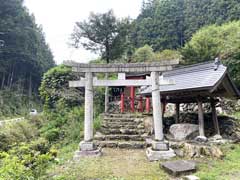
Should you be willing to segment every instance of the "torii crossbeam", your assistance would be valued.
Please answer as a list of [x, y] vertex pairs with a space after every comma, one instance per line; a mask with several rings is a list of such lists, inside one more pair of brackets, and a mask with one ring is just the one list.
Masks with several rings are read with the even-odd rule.
[[[160, 72], [172, 70], [172, 66], [177, 64], [180, 62], [177, 60], [168, 60], [155, 63], [142, 63], [120, 64], [84, 64], [72, 62], [64, 62], [64, 64], [71, 67], [74, 72], [81, 73], [85, 73], [85, 79], [78, 81], [70, 81], [69, 84], [70, 87], [85, 87], [85, 107], [84, 130], [84, 140], [80, 144], [80, 151], [77, 151], [75, 155], [75, 159], [79, 159], [79, 157], [90, 155], [98, 156], [102, 152], [94, 146], [93, 139], [93, 86], [108, 86], [112, 87], [117, 86], [152, 86], [152, 94], [153, 112], [154, 126], [155, 138], [152, 145], [153, 147], [147, 150], [147, 155], [150, 160], [154, 159], [153, 156], [159, 158], [168, 152], [169, 152], [168, 144], [164, 143], [163, 126], [161, 110], [160, 94], [159, 87], [161, 85], [169, 85], [174, 83], [174, 80], [165, 80], [159, 79]], [[126, 73], [131, 72], [151, 73], [151, 79], [141, 80], [98, 80], [95, 78], [93, 78], [93, 73]], [[155, 153], [160, 152], [160, 155], [158, 154]], [[167, 156], [171, 156], [169, 153]], [[173, 154], [172, 150], [170, 153]]]

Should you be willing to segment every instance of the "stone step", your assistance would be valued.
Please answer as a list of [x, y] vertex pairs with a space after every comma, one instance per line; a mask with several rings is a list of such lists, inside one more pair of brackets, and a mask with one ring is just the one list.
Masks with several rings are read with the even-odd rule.
[[143, 122], [143, 118], [132, 118], [118, 117], [119, 118], [111, 117], [104, 117], [104, 121], [107, 122], [132, 122], [139, 123]]
[[105, 148], [113, 148], [130, 149], [141, 149], [146, 148], [146, 143], [143, 141], [97, 141], [94, 143], [100, 147]]
[[112, 121], [111, 123], [111, 121], [107, 121], [103, 120], [101, 124], [103, 125], [107, 125], [111, 126], [112, 124], [112, 126], [117, 125], [128, 126], [132, 126], [136, 125], [136, 126], [140, 125], [144, 125], [144, 123], [140, 122], [116, 122]]
[[103, 141], [119, 140], [132, 141], [146, 141], [144, 140], [148, 137], [145, 135], [126, 135], [122, 134], [110, 135], [106, 135], [100, 134], [102, 135], [95, 135], [94, 139], [96, 140]]
[[144, 129], [144, 125], [140, 124], [129, 124], [113, 123], [102, 123], [102, 125], [100, 125], [104, 128], [109, 129], [121, 129], [119, 128], [124, 129]]
[[141, 114], [104, 114], [104, 117], [109, 117], [122, 118], [122, 117], [127, 118], [141, 118], [145, 117]]
[[113, 129], [105, 128], [102, 127], [100, 130], [100, 132], [107, 135], [112, 134], [125, 134], [129, 135], [140, 134], [140, 135], [145, 133], [145, 130], [143, 129], [125, 129], [127, 128], [123, 129], [121, 128], [117, 129]]

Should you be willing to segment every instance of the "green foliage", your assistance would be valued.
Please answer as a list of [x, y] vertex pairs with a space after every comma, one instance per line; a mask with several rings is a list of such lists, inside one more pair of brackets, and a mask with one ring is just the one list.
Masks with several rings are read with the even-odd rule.
[[240, 31], [240, 21], [235, 21], [220, 25], [222, 26], [214, 25], [208, 26], [201, 29], [193, 35], [192, 39], [188, 42], [182, 50], [182, 53], [187, 64], [207, 61], [212, 60], [216, 57], [221, 57], [222, 62], [228, 66], [231, 76], [236, 83], [240, 85], [240, 33], [236, 33]]
[[29, 114], [31, 108], [32, 109], [33, 108], [38, 110], [38, 112], [41, 108], [41, 104], [36, 96], [33, 96], [30, 98], [22, 93], [22, 91], [5, 89], [7, 90], [0, 90], [0, 120], [7, 118], [22, 116]]
[[61, 140], [68, 142], [79, 140], [82, 136], [81, 132], [83, 131], [83, 122], [84, 112], [82, 107], [78, 107], [78, 106], [70, 108], [59, 102], [55, 109], [49, 110], [45, 112], [45, 123], [41, 129], [41, 132], [42, 136], [51, 142], [55, 142]]
[[177, 59], [181, 60], [182, 58], [181, 53], [178, 51], [174, 50], [170, 50], [166, 49], [168, 50], [164, 50], [160, 52], [156, 52], [155, 55], [155, 59], [156, 61], [167, 60]]
[[28, 10], [23, 6], [23, 0], [0, 0], [0, 18], [0, 33], [1, 31], [0, 39], [5, 41], [4, 46], [0, 48], [0, 89], [17, 89], [21, 90], [25, 94], [31, 96], [32, 92], [37, 93], [38, 87], [40, 83], [42, 74], [49, 68], [54, 66], [53, 56], [47, 44], [43, 33], [42, 28], [37, 25], [33, 16], [29, 14]]
[[146, 62], [153, 61], [154, 59], [154, 54], [153, 50], [150, 46], [146, 45], [136, 50], [133, 57], [133, 61], [138, 62]]
[[51, 69], [47, 72], [45, 73], [41, 83], [41, 85], [39, 89], [41, 98], [44, 102], [44, 106], [45, 110], [49, 109], [56, 107], [57, 103], [61, 101], [67, 105], [72, 106], [81, 104], [82, 96], [82, 91], [81, 89], [73, 88], [69, 88], [69, 81], [72, 80], [76, 80], [78, 79], [77, 75], [72, 72], [70, 68], [63, 65], [58, 66]]
[[31, 142], [32, 143], [23, 143], [19, 144], [7, 152], [8, 153], [4, 152], [0, 153], [0, 177], [3, 179], [34, 179], [39, 177], [43, 175], [44, 174], [49, 163], [53, 160], [54, 160], [54, 155], [56, 154], [53, 155], [50, 150], [50, 146], [46, 140], [39, 139], [39, 140]]
[[237, 0], [231, 0], [229, 1], [221, 0], [155, 0], [147, 0], [143, 2], [142, 10], [140, 14], [137, 18], [134, 23], [134, 27], [131, 34], [131, 40], [135, 47], [141, 47], [146, 44], [151, 45], [154, 51], [160, 51], [166, 49], [176, 49], [183, 46], [185, 42], [189, 40], [193, 34], [200, 28], [206, 25], [215, 24], [222, 24], [222, 23], [234, 20], [240, 20], [240, 13], [239, 15], [240, 8], [240, 2]]
[[45, 173], [47, 168], [49, 164], [53, 161], [57, 154], [56, 150], [51, 148], [51, 144], [45, 139], [39, 137], [39, 132], [35, 123], [27, 120], [23, 120], [25, 121], [10, 124], [6, 125], [0, 129], [0, 135], [1, 139], [0, 144], [0, 179], [15, 179], [20, 180], [31, 179], [37, 179]]
[[25, 121], [8, 124], [0, 128], [0, 135], [1, 139], [0, 144], [0, 151], [5, 151], [11, 148], [12, 145], [21, 143], [22, 142], [28, 142], [34, 139], [38, 136], [38, 132], [35, 126], [31, 124], [26, 120]]
[[97, 52], [101, 53], [102, 59], [105, 59], [107, 63], [117, 58], [121, 57], [125, 49], [126, 37], [128, 33], [129, 28], [131, 25], [128, 19], [124, 19], [121, 21], [116, 18], [112, 10], [107, 11], [109, 12], [103, 13], [91, 13], [87, 21], [77, 22], [75, 26], [74, 32], [72, 33], [71, 38], [73, 42], [72, 45], [77, 48], [81, 45], [86, 49], [96, 53]]

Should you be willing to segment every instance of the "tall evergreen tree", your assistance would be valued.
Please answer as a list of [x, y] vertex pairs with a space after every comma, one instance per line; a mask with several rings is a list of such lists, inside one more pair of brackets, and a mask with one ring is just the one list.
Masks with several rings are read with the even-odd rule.
[[131, 35], [132, 41], [136, 47], [141, 47], [147, 44], [153, 47], [154, 51], [166, 49], [176, 49], [183, 46], [185, 42], [189, 40], [193, 34], [200, 28], [206, 25], [215, 24], [221, 24], [229, 21], [236, 20], [240, 20], [240, 2], [237, 0], [230, 0], [228, 1], [222, 0], [158, 0], [145, 0], [143, 3], [141, 12], [137, 19], [134, 21], [135, 27]]
[[38, 87], [40, 83], [42, 74], [48, 69], [54, 65], [53, 57], [49, 47], [45, 41], [45, 38], [41, 28], [36, 24], [33, 16], [29, 14], [27, 9], [23, 5], [23, 0], [0, 0], [0, 29], [1, 35], [0, 39], [4, 40], [4, 46], [0, 48], [0, 78], [1, 88], [7, 88], [11, 89], [14, 85], [18, 89], [31, 94], [32, 90], [38, 91]]

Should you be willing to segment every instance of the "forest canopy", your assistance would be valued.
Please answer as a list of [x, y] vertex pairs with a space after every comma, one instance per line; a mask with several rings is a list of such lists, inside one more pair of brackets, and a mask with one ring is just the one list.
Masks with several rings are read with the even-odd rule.
[[35, 22], [34, 16], [29, 14], [28, 10], [23, 6], [23, 0], [0, 0], [0, 39], [3, 43], [0, 49], [0, 89], [16, 89], [25, 93], [29, 93], [30, 95], [34, 92], [37, 93], [41, 78], [44, 72], [55, 65], [51, 51], [47, 43], [46, 43], [44, 34], [40, 25], [39, 27]]

